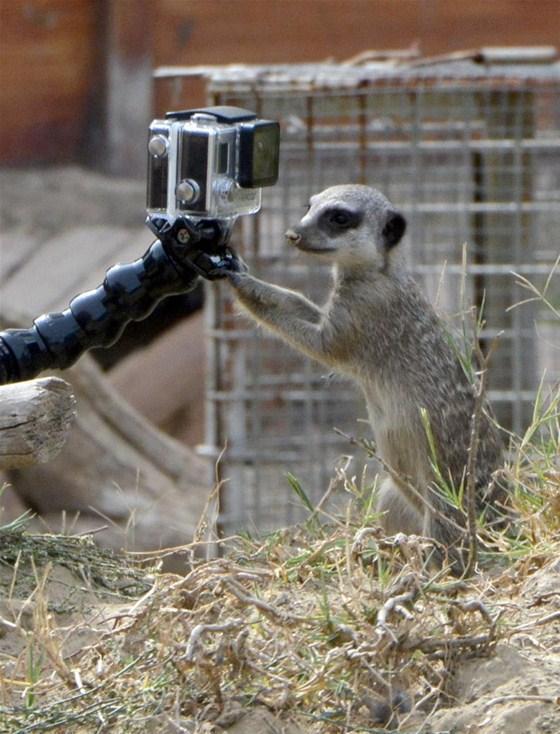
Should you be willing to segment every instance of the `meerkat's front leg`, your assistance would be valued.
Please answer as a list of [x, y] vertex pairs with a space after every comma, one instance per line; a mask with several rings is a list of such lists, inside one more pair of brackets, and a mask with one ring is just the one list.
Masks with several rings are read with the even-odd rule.
[[322, 309], [302, 295], [291, 290], [264, 282], [246, 273], [231, 272], [227, 275], [235, 290], [238, 301], [257, 321], [276, 333], [295, 348], [320, 361], [325, 361], [321, 324], [324, 316]]

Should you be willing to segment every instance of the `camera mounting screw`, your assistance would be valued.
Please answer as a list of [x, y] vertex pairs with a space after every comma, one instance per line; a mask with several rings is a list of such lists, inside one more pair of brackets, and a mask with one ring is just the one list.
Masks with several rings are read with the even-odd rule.
[[179, 229], [176, 236], [179, 243], [184, 244], [188, 244], [191, 238], [191, 234], [189, 232], [186, 228], [181, 228], [183, 229]]

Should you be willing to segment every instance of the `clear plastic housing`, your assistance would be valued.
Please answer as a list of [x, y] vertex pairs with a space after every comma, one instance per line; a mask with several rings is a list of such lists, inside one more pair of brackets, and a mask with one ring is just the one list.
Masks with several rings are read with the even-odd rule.
[[147, 207], [148, 215], [156, 215], [173, 221], [178, 217], [224, 219], [257, 212], [261, 205], [261, 188], [242, 188], [237, 182], [239, 170], [239, 127], [234, 124], [221, 124], [210, 116], [198, 114], [187, 120], [154, 120], [151, 125], [148, 146], [148, 186]]

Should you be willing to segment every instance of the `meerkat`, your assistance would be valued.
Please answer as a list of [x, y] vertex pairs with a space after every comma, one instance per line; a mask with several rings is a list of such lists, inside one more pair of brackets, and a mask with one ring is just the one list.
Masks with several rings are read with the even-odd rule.
[[[378, 454], [386, 472], [378, 493], [377, 506], [386, 533], [424, 534], [450, 549], [462, 547], [465, 523], [464, 514], [451, 506], [437, 487], [434, 458], [442, 476], [457, 488], [464, 484], [469, 449], [475, 394], [442, 322], [408, 273], [400, 246], [407, 222], [386, 197], [375, 189], [360, 185], [333, 186], [312, 197], [308, 209], [299, 224], [285, 233], [288, 242], [303, 252], [332, 265], [333, 287], [325, 306], [319, 306], [297, 292], [261, 281], [247, 272], [228, 272], [238, 302], [253, 318], [297, 350], [337, 372], [353, 378], [363, 392]], [[481, 417], [475, 479], [479, 509], [494, 502], [491, 476], [503, 460], [498, 431], [486, 410]], [[426, 415], [437, 453], [435, 458], [429, 446]]]

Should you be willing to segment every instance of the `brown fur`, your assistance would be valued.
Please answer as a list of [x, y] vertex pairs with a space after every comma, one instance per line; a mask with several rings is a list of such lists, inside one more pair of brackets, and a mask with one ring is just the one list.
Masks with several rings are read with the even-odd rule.
[[[301, 250], [333, 263], [334, 286], [327, 304], [321, 308], [298, 293], [259, 280], [244, 272], [229, 275], [240, 304], [258, 321], [296, 349], [357, 381], [365, 396], [379, 455], [388, 470], [380, 489], [378, 504], [387, 532], [421, 533], [457, 550], [463, 541], [464, 515], [450, 508], [436, 487], [421, 409], [426, 409], [437, 448], [438, 465], [443, 475], [459, 488], [465, 477], [475, 393], [435, 312], [406, 272], [398, 246], [404, 222], [383, 194], [363, 186], [337, 186], [312, 198], [310, 209], [296, 228], [288, 231], [287, 238]], [[495, 426], [486, 412], [482, 416], [476, 478], [479, 506], [496, 501], [486, 495], [494, 472], [501, 463], [501, 446]]]

